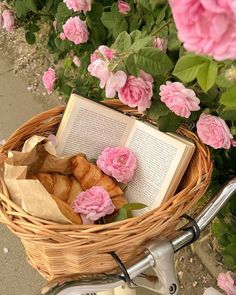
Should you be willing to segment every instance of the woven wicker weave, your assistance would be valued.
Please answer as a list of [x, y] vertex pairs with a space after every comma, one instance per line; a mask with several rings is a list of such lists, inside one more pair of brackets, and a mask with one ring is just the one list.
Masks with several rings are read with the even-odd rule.
[[[62, 225], [31, 216], [25, 212], [11, 201], [2, 177], [0, 178], [2, 186], [2, 193], [0, 193], [0, 222], [6, 224], [10, 230], [20, 238], [25, 248], [29, 263], [40, 272], [42, 276], [48, 280], [65, 275], [71, 275], [76, 273], [87, 274], [110, 272], [115, 270], [116, 266], [109, 252], [114, 250], [124, 262], [129, 264], [137, 259], [142, 255], [144, 242], [154, 237], [161, 236], [168, 238], [174, 235], [180, 217], [203, 195], [211, 179], [212, 165], [209, 150], [203, 145], [195, 134], [182, 126], [178, 132], [194, 140], [197, 148], [186, 173], [178, 189], [178, 193], [160, 207], [141, 216], [104, 225]], [[0, 150], [0, 162], [4, 159], [8, 150], [20, 150], [25, 140], [36, 134], [46, 136], [51, 133], [55, 133], [62, 118], [64, 107], [58, 107], [35, 116], [14, 132]], [[124, 112], [130, 112], [137, 116], [135, 112], [113, 100], [104, 102]]]

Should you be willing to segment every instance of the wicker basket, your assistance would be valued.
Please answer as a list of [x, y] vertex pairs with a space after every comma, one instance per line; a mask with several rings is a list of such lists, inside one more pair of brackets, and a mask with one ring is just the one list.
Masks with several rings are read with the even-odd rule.
[[[196, 151], [176, 195], [170, 199], [160, 207], [140, 216], [121, 221], [103, 225], [63, 225], [37, 218], [28, 214], [11, 201], [6, 187], [1, 176], [2, 192], [0, 196], [0, 222], [6, 224], [10, 230], [20, 238], [25, 248], [28, 259], [31, 265], [39, 271], [43, 277], [49, 280], [65, 275], [80, 274], [108, 273], [116, 270], [116, 265], [109, 252], [114, 251], [118, 254], [122, 261], [128, 264], [139, 258], [143, 253], [143, 244], [148, 240], [159, 235], [169, 238], [174, 235], [180, 218], [205, 192], [211, 179], [212, 165], [209, 150], [200, 141], [196, 135], [184, 127], [180, 127], [179, 133], [191, 138], [196, 143]], [[64, 107], [57, 107], [36, 116], [27, 122], [14, 132], [0, 150], [0, 162], [4, 159], [8, 150], [20, 150], [25, 140], [36, 134], [46, 136], [51, 133], [55, 133], [62, 118]], [[105, 102], [109, 105], [115, 107], [122, 111], [128, 111], [135, 115], [135, 111], [128, 109], [114, 100]]]

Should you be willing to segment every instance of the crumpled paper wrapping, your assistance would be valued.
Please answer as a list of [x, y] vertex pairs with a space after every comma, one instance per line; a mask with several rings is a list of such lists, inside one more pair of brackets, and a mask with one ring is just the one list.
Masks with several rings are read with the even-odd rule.
[[56, 156], [56, 150], [53, 144], [44, 137], [38, 136], [33, 136], [25, 142], [22, 152], [14, 151], [8, 151], [8, 157], [4, 162], [4, 179], [8, 188], [11, 200], [28, 213], [36, 217], [64, 224], [71, 223], [60, 211], [56, 203], [40, 182], [39, 180], [31, 179], [26, 179], [30, 175], [39, 172], [56, 172], [64, 174], [71, 174], [71, 157], [62, 157], [60, 158]]

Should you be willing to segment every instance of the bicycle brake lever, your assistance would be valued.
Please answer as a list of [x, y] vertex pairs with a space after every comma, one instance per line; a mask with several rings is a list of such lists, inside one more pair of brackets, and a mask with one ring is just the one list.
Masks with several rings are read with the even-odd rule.
[[149, 280], [147, 275], [134, 277], [133, 281], [136, 285], [140, 286], [163, 295], [178, 295], [179, 285], [176, 278], [174, 264], [174, 251], [172, 245], [169, 241], [162, 239], [158, 239], [151, 242], [147, 245], [146, 255], [151, 256], [150, 259], [153, 263], [152, 267], [154, 271], [158, 278]]

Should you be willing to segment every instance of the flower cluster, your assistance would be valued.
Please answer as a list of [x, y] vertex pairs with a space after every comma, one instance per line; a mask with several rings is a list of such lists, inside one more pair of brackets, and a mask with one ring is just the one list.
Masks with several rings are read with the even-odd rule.
[[[98, 158], [97, 162], [97, 166], [107, 175], [112, 177], [118, 182], [126, 184], [133, 180], [135, 171], [137, 167], [137, 160], [134, 154], [130, 149], [123, 147], [114, 147], [116, 148], [106, 147]], [[100, 218], [113, 213], [115, 209], [115, 207], [112, 202], [107, 191], [102, 187], [98, 186], [94, 186], [86, 191], [80, 193], [75, 200], [73, 204], [73, 208], [76, 213], [80, 213], [84, 223], [88, 224], [92, 223]]]

